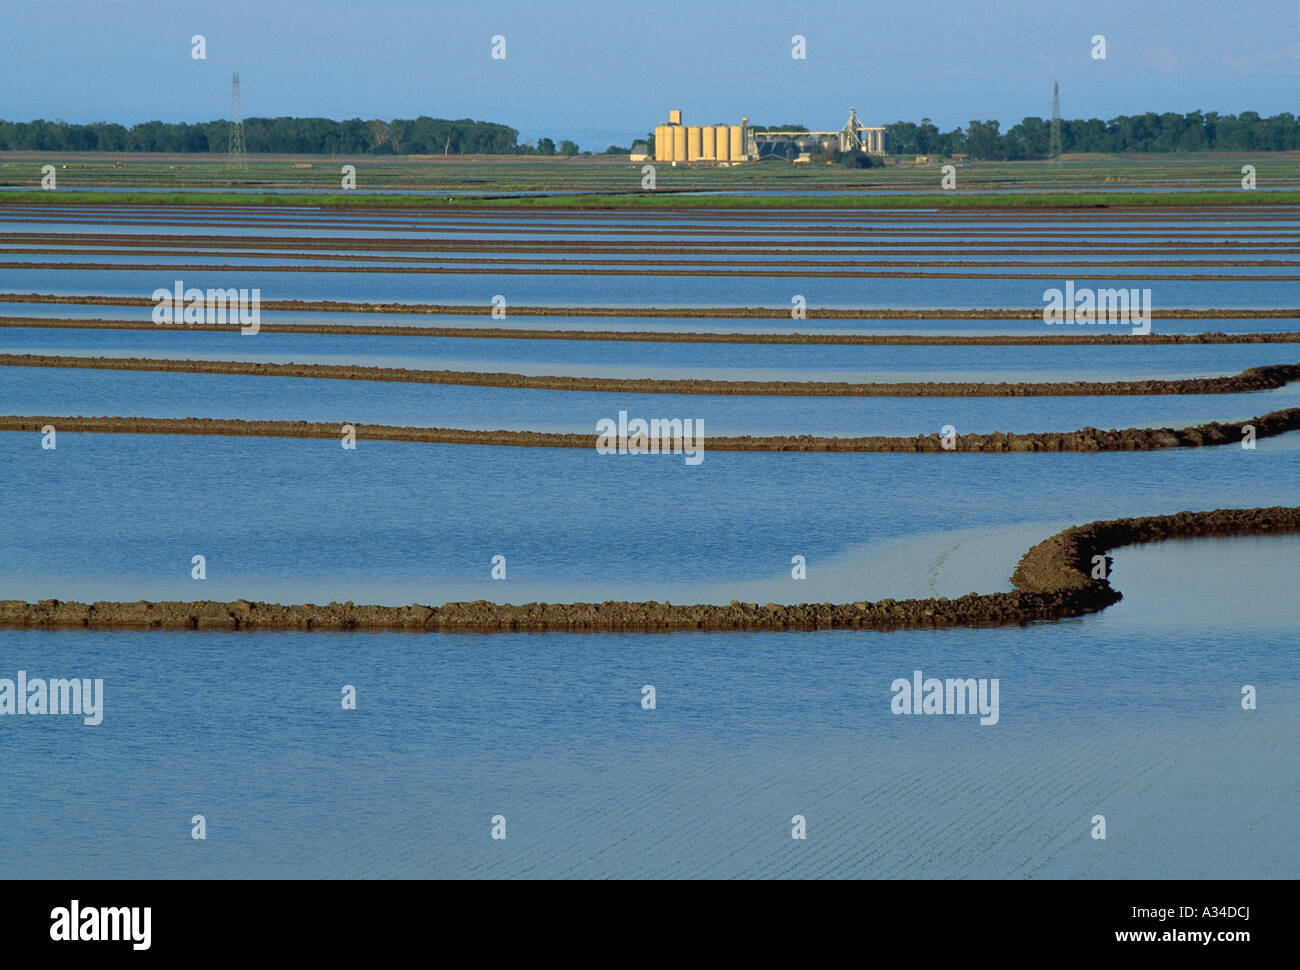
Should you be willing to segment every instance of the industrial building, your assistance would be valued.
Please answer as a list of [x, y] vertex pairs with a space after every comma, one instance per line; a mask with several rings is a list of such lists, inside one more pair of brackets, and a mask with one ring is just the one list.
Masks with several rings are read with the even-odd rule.
[[851, 109], [849, 121], [837, 131], [753, 131], [744, 117], [739, 125], [688, 126], [683, 124], [681, 109], [670, 110], [668, 123], [655, 126], [654, 156], [656, 161], [691, 164], [698, 163], [727, 165], [776, 157], [794, 158], [801, 154], [819, 150], [860, 151], [875, 155], [884, 155], [887, 150], [886, 128], [864, 126], [857, 117], [856, 109]]
[[751, 160], [750, 137], [746, 118], [738, 125], [686, 126], [682, 124], [682, 113], [680, 109], [670, 110], [668, 123], [655, 126], [655, 161], [690, 163], [691, 162], [730, 163]]

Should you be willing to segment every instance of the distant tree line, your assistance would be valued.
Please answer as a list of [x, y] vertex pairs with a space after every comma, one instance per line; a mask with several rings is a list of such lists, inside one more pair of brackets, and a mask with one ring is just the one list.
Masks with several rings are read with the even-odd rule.
[[[1161, 153], [1207, 151], [1280, 151], [1300, 149], [1300, 126], [1295, 115], [1286, 112], [1265, 119], [1255, 112], [1227, 115], [1195, 111], [1187, 114], [1151, 112], [1111, 119], [1061, 120], [1062, 151], [1066, 153]], [[887, 126], [890, 153], [947, 156], [963, 153], [974, 159], [1004, 160], [1041, 159], [1048, 155], [1051, 121], [1031, 116], [1001, 133], [998, 122], [972, 120], [968, 126], [944, 133], [926, 118], [921, 123], [899, 122]]]
[[[334, 120], [322, 118], [250, 118], [243, 121], [246, 150], [255, 153], [432, 155], [436, 154], [525, 154], [566, 157], [582, 154], [574, 141], [545, 138], [519, 144], [517, 130], [500, 124], [463, 119], [453, 121], [422, 116], [413, 120]], [[1229, 151], [1238, 152], [1300, 150], [1300, 124], [1294, 114], [1284, 113], [1263, 119], [1256, 111], [1232, 115], [1196, 111], [1186, 114], [1153, 112], [1110, 119], [1062, 120], [1062, 150], [1067, 153], [1091, 153]], [[32, 151], [221, 153], [229, 146], [230, 122], [223, 120], [191, 124], [151, 121], [130, 126], [102, 122], [80, 125], [58, 121], [0, 122], [0, 150]], [[943, 132], [928, 119], [887, 125], [890, 154], [945, 155], [965, 154], [974, 159], [1003, 160], [1038, 159], [1047, 157], [1051, 121], [1031, 116], [1002, 133], [998, 122], [973, 120], [965, 127]], [[771, 126], [775, 131], [807, 131], [801, 124]], [[629, 149], [611, 145], [604, 154], [625, 154]], [[645, 140], [653, 153], [653, 133]], [[753, 124], [754, 131], [770, 130]]]
[[[334, 120], [323, 118], [248, 118], [243, 122], [246, 151], [258, 153], [306, 154], [510, 154], [577, 155], [578, 145], [563, 140], [558, 148], [550, 138], [540, 138], [536, 146], [518, 143], [518, 130], [503, 125], [466, 119], [453, 121], [422, 116], [413, 120]], [[127, 127], [114, 123], [70, 124], [60, 121], [0, 122], [0, 150], [47, 151], [182, 152], [226, 152], [230, 136], [230, 121], [222, 120], [192, 124], [151, 121]]]

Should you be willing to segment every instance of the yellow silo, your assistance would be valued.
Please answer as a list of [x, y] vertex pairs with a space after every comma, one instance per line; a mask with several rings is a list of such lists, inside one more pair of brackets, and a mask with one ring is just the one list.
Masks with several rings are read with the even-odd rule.
[[704, 126], [702, 130], [701, 159], [711, 161], [716, 160], [716, 129], [712, 126]]
[[729, 128], [725, 125], [719, 125], [715, 127], [715, 140], [716, 160], [721, 161], [727, 161], [731, 159], [730, 151]]
[[664, 125], [660, 124], [655, 127], [655, 151], [654, 153], [655, 161], [661, 161], [665, 160], [664, 149]]
[[687, 132], [685, 127], [678, 125], [671, 127], [673, 139], [673, 149], [671, 161], [678, 162], [685, 162], [687, 159]]
[[737, 161], [744, 160], [745, 155], [743, 129], [743, 125], [729, 125], [730, 143], [729, 155], [732, 161]]
[[702, 130], [700, 126], [687, 126], [687, 160], [691, 162], [697, 161], [700, 157], [702, 140]]

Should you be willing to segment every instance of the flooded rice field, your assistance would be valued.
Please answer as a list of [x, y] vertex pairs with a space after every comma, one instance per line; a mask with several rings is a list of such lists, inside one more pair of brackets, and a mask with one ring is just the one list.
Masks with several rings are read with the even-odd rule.
[[[935, 602], [1020, 591], [1012, 576], [1027, 551], [1093, 521], [1300, 505], [1300, 430], [1257, 436], [1250, 420], [1300, 406], [1300, 381], [1247, 390], [1116, 393], [1104, 384], [1215, 379], [1300, 361], [1300, 216], [1286, 208], [1044, 211], [563, 211], [21, 204], [0, 199], [0, 359], [0, 417], [49, 419], [50, 430], [0, 430], [1, 601], [221, 604], [653, 604], [728, 607]], [[15, 846], [48, 845], [27, 872], [95, 876], [663, 876], [1272, 877], [1296, 871], [1300, 535], [1278, 528], [1266, 534], [1158, 536], [1113, 550], [1103, 579], [1123, 598], [1030, 621], [942, 625], [913, 611], [889, 629], [584, 630], [483, 633], [0, 627], [5, 670], [93, 670], [110, 685], [104, 726], [90, 733], [23, 722], [0, 737], [8, 784], [0, 798], [0, 865], [18, 865]], [[1227, 436], [1147, 450], [885, 453], [709, 450], [710, 436], [952, 436], [1193, 427], [1215, 423]], [[999, 719], [895, 717], [890, 683], [917, 672], [1000, 680]], [[521, 386], [115, 369], [126, 359], [518, 375]], [[336, 438], [78, 430], [85, 417], [313, 421], [339, 427]], [[158, 323], [158, 291], [257, 290], [256, 332], [241, 333], [239, 318]], [[600, 446], [600, 427], [621, 418], [693, 422], [702, 458]], [[589, 435], [588, 448], [366, 439], [366, 425]], [[199, 803], [230, 833], [196, 859], [151, 834]], [[44, 786], [49, 758], [87, 786], [124, 793], [90, 821]], [[1126, 296], [1116, 318], [1044, 322], [1054, 291]], [[903, 395], [897, 384], [1021, 384], [1015, 396]], [[682, 393], [672, 382], [779, 382], [779, 393]], [[510, 814], [509, 850], [484, 854], [477, 830], [497, 810]], [[362, 684], [361, 728], [340, 728], [338, 684]], [[799, 393], [816, 382], [887, 386], [878, 397]], [[644, 382], [626, 389], [542, 389], [546, 379]], [[1087, 818], [1104, 810], [1113, 828], [1105, 853], [1088, 837]], [[804, 813], [817, 836], [792, 848], [786, 819]], [[1240, 709], [1242, 683], [1269, 698], [1255, 713]], [[1092, 386], [1043, 396], [1032, 386], [1074, 382]], [[73, 847], [57, 835], [75, 821], [85, 836]], [[645, 684], [656, 685], [659, 709], [641, 708]]]

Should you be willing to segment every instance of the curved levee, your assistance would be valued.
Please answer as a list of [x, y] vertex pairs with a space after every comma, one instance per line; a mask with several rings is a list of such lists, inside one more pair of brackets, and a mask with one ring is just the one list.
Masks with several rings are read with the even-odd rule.
[[229, 630], [392, 630], [418, 632], [455, 632], [794, 631], [826, 629], [887, 629], [1006, 625], [1076, 617], [1101, 610], [1122, 598], [1105, 578], [1093, 579], [1094, 559], [1119, 546], [1178, 538], [1300, 532], [1300, 507], [1230, 509], [1100, 521], [1069, 528], [1030, 548], [1011, 577], [1017, 591], [943, 598], [787, 605], [732, 602], [727, 606], [635, 602], [498, 604], [484, 601], [390, 607], [346, 603], [287, 605], [250, 602], [122, 602], [0, 601], [0, 626], [63, 628], [127, 628]]

